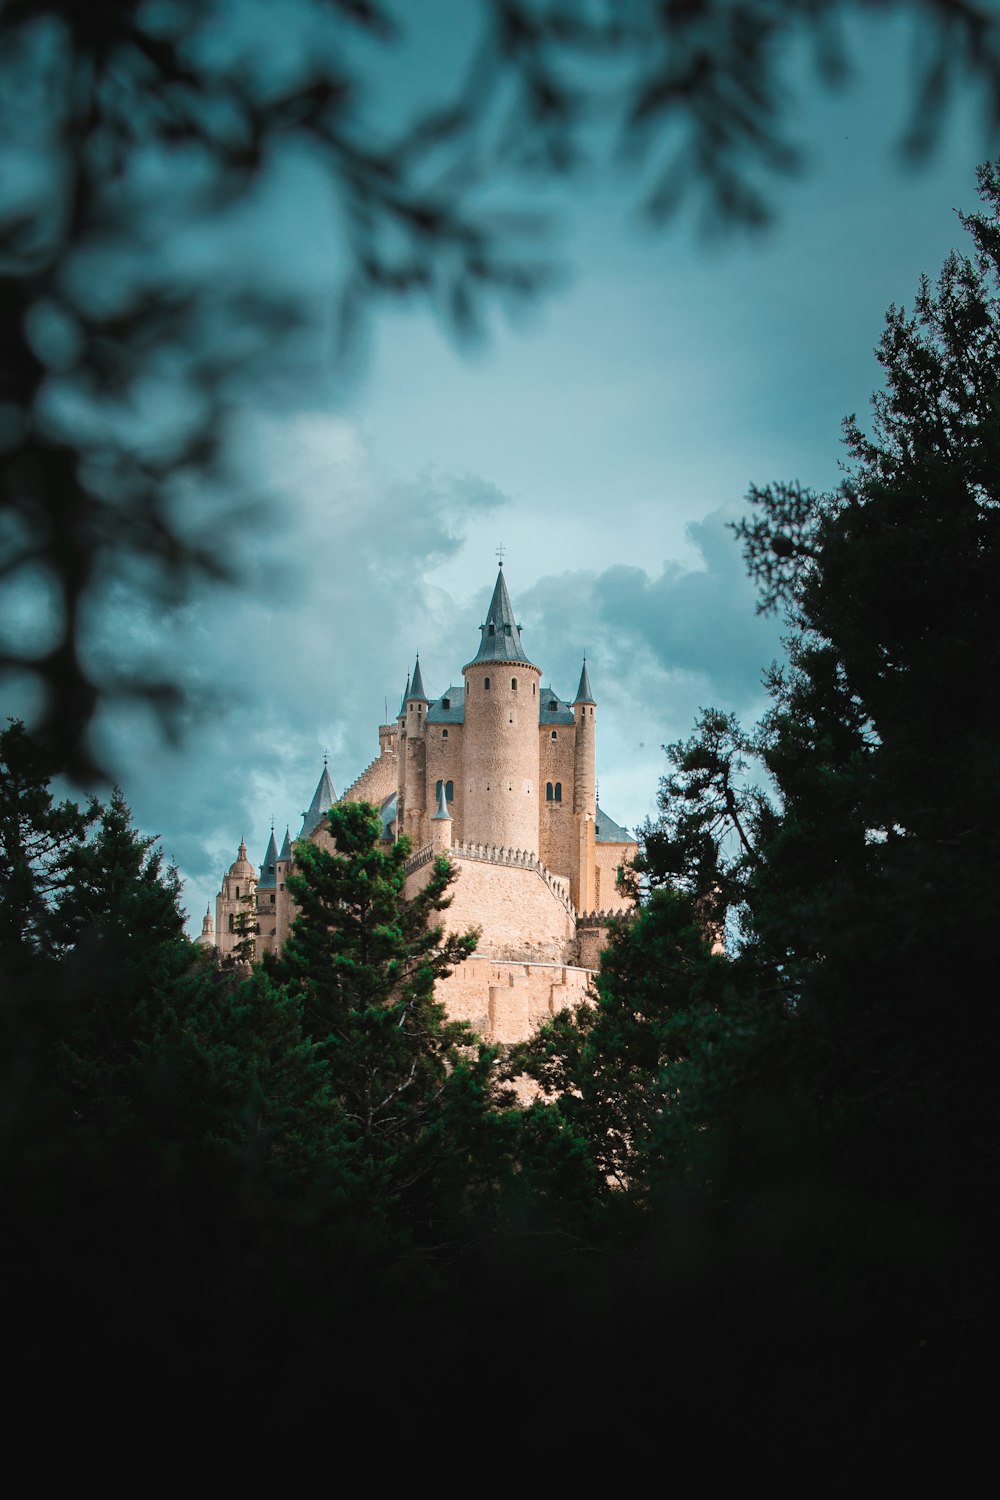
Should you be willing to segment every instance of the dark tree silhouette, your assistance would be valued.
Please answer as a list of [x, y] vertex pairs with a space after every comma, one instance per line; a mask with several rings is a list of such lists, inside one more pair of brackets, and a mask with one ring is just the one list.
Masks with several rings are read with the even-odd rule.
[[[343, 225], [345, 247], [330, 280], [345, 346], [378, 299], [423, 299], [460, 336], [474, 331], [492, 301], [531, 297], [549, 273], [525, 186], [573, 171], [612, 142], [633, 158], [648, 213], [659, 220], [680, 203], [695, 203], [718, 222], [760, 223], [767, 215], [769, 175], [794, 166], [794, 116], [785, 79], [791, 44], [811, 43], [821, 80], [831, 83], [846, 69], [849, 50], [838, 35], [847, 0], [725, 0], [668, 6], [645, 0], [580, 8], [551, 0], [482, 0], [474, 13], [481, 32], [466, 69], [414, 116], [385, 129], [367, 114], [367, 88], [421, 12], [371, 0], [292, 0], [281, 6], [281, 58], [240, 33], [238, 7], [183, 0], [155, 7], [138, 0], [82, 5], [75, 0], [4, 0], [0, 7], [0, 130], [5, 150], [0, 205], [0, 579], [13, 611], [0, 646], [0, 668], [40, 693], [37, 720], [76, 774], [95, 770], [91, 728], [102, 704], [125, 698], [150, 704], [176, 730], [181, 700], [173, 671], [109, 634], [106, 618], [122, 595], [168, 602], [235, 569], [216, 543], [221, 526], [257, 497], [232, 494], [227, 470], [226, 409], [272, 365], [303, 310], [293, 297], [238, 278], [226, 253], [184, 259], [183, 236], [223, 226], [286, 151], [301, 150], [322, 168]], [[927, 145], [955, 83], [981, 85], [993, 121], [1000, 105], [1000, 39], [992, 6], [978, 0], [867, 0], [866, 9], [911, 14], [929, 44], [927, 68], [916, 78], [912, 145]], [[483, 189], [520, 178], [519, 211], [500, 214]], [[44, 599], [44, 626], [25, 634], [17, 601]]]

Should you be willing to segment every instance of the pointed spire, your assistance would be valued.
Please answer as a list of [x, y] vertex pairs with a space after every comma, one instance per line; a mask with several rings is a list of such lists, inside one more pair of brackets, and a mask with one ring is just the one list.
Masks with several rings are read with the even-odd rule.
[[593, 696], [590, 685], [586, 662], [586, 657], [584, 657], [580, 680], [574, 704], [597, 704]]
[[410, 695], [411, 682], [409, 672], [408, 674], [399, 712], [397, 717], [405, 719], [406, 715], [406, 702]]
[[279, 855], [279, 860], [285, 862], [290, 861], [292, 857], [292, 851], [290, 837], [290, 831], [287, 825], [283, 843]]
[[485, 623], [481, 626], [482, 640], [473, 662], [517, 662], [530, 663], [520, 643], [520, 627], [516, 622], [501, 563]]
[[260, 877], [258, 884], [259, 888], [267, 889], [276, 887], [276, 867], [278, 856], [273, 824], [266, 852], [262, 863]]
[[412, 683], [408, 688], [406, 700], [418, 700], [426, 703], [430, 702], [424, 689], [419, 659], [419, 654], [417, 654]]
[[202, 932], [195, 941], [206, 946], [214, 946], [214, 921], [211, 914], [210, 906], [207, 906], [205, 915], [203, 919]]
[[324, 767], [311, 803], [308, 810], [303, 814], [303, 823], [299, 838], [308, 838], [322, 823], [330, 807], [336, 802], [337, 798], [328, 770], [326, 757], [324, 755]]

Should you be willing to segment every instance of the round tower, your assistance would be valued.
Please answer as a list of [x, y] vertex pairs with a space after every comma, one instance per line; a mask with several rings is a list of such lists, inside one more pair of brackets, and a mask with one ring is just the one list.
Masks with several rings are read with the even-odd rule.
[[428, 809], [426, 803], [426, 743], [424, 731], [427, 710], [430, 702], [424, 690], [418, 654], [414, 670], [404, 701], [405, 717], [405, 739], [401, 743], [401, 754], [404, 761], [404, 779], [405, 785], [402, 830], [410, 839], [414, 851], [427, 841]]
[[584, 658], [578, 690], [572, 706], [575, 720], [574, 777], [574, 792], [573, 805], [576, 849], [573, 869], [571, 873], [571, 896], [579, 911], [588, 912], [594, 909], [596, 902], [596, 746], [595, 703]]
[[539, 742], [538, 738], [540, 670], [524, 654], [501, 565], [476, 657], [463, 668], [465, 686], [463, 755], [464, 809], [463, 841], [537, 853], [539, 846]]
[[589, 814], [596, 818], [596, 768], [595, 701], [591, 692], [585, 657], [578, 690], [572, 706], [576, 726], [574, 760], [574, 813]]

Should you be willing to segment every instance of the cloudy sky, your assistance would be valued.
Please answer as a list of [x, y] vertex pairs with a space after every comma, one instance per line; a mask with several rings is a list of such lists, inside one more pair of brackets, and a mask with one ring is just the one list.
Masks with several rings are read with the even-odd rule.
[[[272, 821], [295, 834], [327, 753], [338, 791], [375, 756], [386, 701], [392, 716], [417, 650], [429, 693], [441, 693], [475, 651], [502, 543], [509, 586], [530, 655], [560, 694], [572, 695], [585, 651], [598, 704], [600, 800], [611, 816], [633, 828], [654, 811], [665, 742], [687, 735], [699, 706], [717, 705], [751, 718], [762, 709], [760, 674], [781, 648], [775, 623], [759, 618], [728, 524], [742, 513], [748, 485], [786, 478], [825, 488], [837, 483], [842, 417], [864, 410], [880, 376], [873, 350], [889, 303], [910, 303], [921, 271], [933, 273], [962, 236], [954, 209], [975, 207], [974, 167], [990, 148], [973, 98], [955, 108], [929, 162], [914, 172], [897, 149], [910, 103], [909, 31], [901, 24], [867, 23], [855, 32], [855, 77], [840, 93], [820, 97], [804, 75], [798, 107], [806, 170], [775, 190], [776, 224], [763, 235], [704, 238], [684, 216], [655, 235], [638, 220], [634, 181], [609, 169], [544, 202], [556, 214], [560, 283], [513, 322], [493, 317], [485, 340], [462, 352], [427, 312], [381, 311], [348, 378], [326, 358], [337, 234], [323, 193], [305, 164], [289, 165], [262, 190], [245, 220], [243, 249], [262, 275], [308, 291], [315, 312], [316, 342], [292, 387], [263, 391], [234, 414], [232, 439], [238, 470], [275, 494], [272, 514], [218, 540], [245, 564], [239, 587], [198, 598], [155, 624], [184, 680], [203, 697], [180, 746], [168, 748], [141, 715], [105, 725], [106, 743], [138, 821], [180, 866], [194, 930], [243, 834], [259, 863]], [[457, 0], [427, 7], [450, 41], [435, 48], [433, 33], [394, 65], [392, 104], [435, 83], [435, 69], [454, 65], [450, 25], [466, 13]]]

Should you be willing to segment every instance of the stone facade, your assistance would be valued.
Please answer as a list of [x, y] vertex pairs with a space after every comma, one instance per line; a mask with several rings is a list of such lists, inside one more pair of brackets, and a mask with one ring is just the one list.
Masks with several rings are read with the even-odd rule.
[[[387, 841], [405, 833], [413, 851], [406, 867], [406, 895], [420, 889], [434, 855], [446, 852], [458, 868], [451, 905], [444, 915], [449, 930], [479, 929], [478, 953], [445, 981], [440, 993], [452, 1015], [469, 1020], [481, 1035], [504, 1043], [516, 1040], [563, 1006], [583, 1000], [612, 916], [631, 904], [618, 879], [636, 854], [636, 841], [596, 805], [596, 709], [585, 661], [572, 704], [543, 684], [541, 670], [525, 656], [501, 566], [477, 653], [462, 669], [461, 680], [433, 699], [426, 696], [419, 656], [395, 722], [378, 727], [379, 753], [338, 800], [367, 800], [380, 808]], [[258, 950], [279, 951], [295, 914], [284, 883], [293, 850], [288, 831], [279, 855], [273, 833], [258, 878], [242, 846], [217, 898], [214, 935], [207, 916], [201, 940], [228, 954], [240, 938], [232, 915], [252, 884], [258, 919]], [[337, 798], [325, 766], [299, 837], [325, 841], [324, 814]]]

